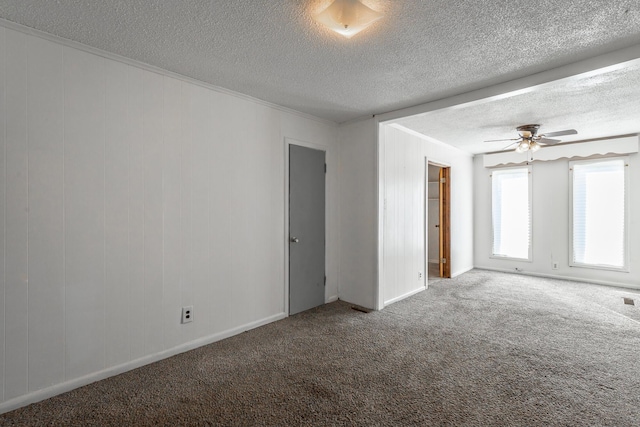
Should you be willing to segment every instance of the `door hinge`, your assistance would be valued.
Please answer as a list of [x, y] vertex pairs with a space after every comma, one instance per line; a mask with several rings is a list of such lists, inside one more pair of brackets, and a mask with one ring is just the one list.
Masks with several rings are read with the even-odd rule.
[[327, 172], [327, 165], [325, 162], [324, 167], [324, 171], [326, 175]]
[[440, 182], [441, 184], [445, 184], [446, 182], [446, 178], [440, 178]]
[[441, 258], [441, 263], [446, 264], [447, 262], [446, 258]]

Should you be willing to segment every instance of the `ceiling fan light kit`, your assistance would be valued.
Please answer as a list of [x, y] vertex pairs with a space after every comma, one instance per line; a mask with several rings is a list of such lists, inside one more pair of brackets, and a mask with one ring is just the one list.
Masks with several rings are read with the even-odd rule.
[[535, 152], [539, 150], [541, 146], [539, 144], [532, 140], [528, 139], [524, 139], [517, 146], [515, 151], [519, 153], [523, 153], [529, 151]]
[[532, 141], [529, 145], [529, 149], [533, 152], [539, 151], [538, 150], [542, 147], [536, 141]]
[[318, 14], [314, 15], [314, 19], [328, 28], [348, 38], [352, 37], [383, 17], [383, 14], [374, 10], [363, 4], [358, 0], [335, 0], [332, 4]]

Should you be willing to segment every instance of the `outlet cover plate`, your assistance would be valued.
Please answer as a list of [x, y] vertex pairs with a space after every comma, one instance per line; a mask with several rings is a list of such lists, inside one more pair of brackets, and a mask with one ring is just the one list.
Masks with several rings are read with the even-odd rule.
[[193, 321], [193, 306], [186, 306], [182, 308], [182, 313], [181, 322], [182, 324], [189, 323]]

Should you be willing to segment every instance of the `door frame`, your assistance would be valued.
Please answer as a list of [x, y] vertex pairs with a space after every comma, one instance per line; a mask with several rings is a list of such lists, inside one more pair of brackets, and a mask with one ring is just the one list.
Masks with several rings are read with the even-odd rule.
[[[439, 177], [441, 181], [439, 185], [439, 245], [440, 249], [439, 254], [439, 266], [441, 278], [451, 278], [451, 232], [450, 221], [451, 193], [451, 166], [441, 166]], [[442, 262], [443, 257], [447, 262]], [[444, 184], [442, 181], [443, 177], [445, 180]]]
[[[292, 138], [284, 137], [283, 143], [284, 147], [284, 234], [283, 238], [284, 248], [284, 288], [283, 301], [284, 313], [288, 318], [289, 314], [289, 292], [290, 288], [289, 277], [289, 207], [289, 193], [290, 189], [289, 180], [289, 149], [290, 145], [295, 145], [325, 152], [325, 161], [328, 171], [331, 166], [329, 163], [330, 155], [329, 147]], [[328, 204], [328, 186], [327, 173], [325, 173], [325, 242], [328, 242], [328, 219], [329, 215]], [[327, 253], [328, 245], [325, 243], [325, 276], [327, 268]], [[325, 304], [327, 301], [326, 286], [325, 284]]]

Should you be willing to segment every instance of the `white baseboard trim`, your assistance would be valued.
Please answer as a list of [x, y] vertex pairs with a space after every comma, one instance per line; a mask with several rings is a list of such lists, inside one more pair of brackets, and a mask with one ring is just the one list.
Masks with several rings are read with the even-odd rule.
[[517, 272], [510, 269], [506, 269], [476, 266], [475, 269], [482, 270], [501, 272], [505, 273], [523, 275], [570, 281], [577, 282], [581, 282], [594, 284], [615, 287], [638, 290], [640, 290], [640, 285], [628, 284], [617, 282], [583, 278], [579, 277], [558, 275], [525, 271], [519, 271]]
[[385, 307], [399, 301], [414, 295], [427, 289], [427, 287], [425, 286], [421, 286], [421, 287], [397, 297], [394, 298], [390, 300], [384, 302], [384, 306], [382, 307]]
[[244, 325], [188, 342], [172, 348], [93, 373], [42, 389], [11, 399], [0, 404], [0, 414], [14, 410], [55, 396], [92, 383], [101, 380], [153, 363], [196, 348], [216, 342], [255, 328], [286, 318], [286, 313], [280, 313]]
[[337, 301], [339, 299], [337, 294], [333, 296], [329, 296], [331, 297], [327, 298], [325, 303], [331, 303]]

